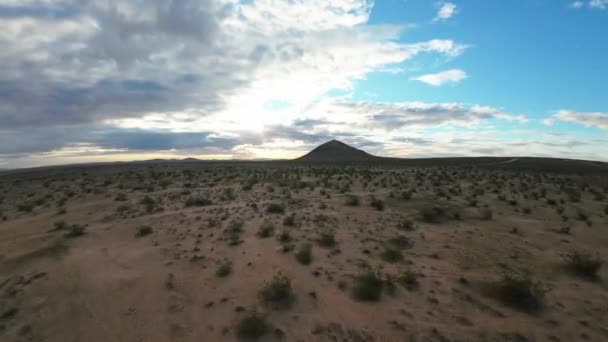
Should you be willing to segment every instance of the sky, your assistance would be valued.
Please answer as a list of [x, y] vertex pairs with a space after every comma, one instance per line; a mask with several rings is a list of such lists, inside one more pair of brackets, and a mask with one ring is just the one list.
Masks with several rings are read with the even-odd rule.
[[377, 155], [408, 158], [449, 156], [540, 156], [608, 161], [608, 0], [464, 0], [442, 1], [416, 0], [130, 0], [0, 0], [0, 169], [72, 163], [194, 157], [204, 159], [278, 159], [298, 157], [322, 143], [334, 138]]

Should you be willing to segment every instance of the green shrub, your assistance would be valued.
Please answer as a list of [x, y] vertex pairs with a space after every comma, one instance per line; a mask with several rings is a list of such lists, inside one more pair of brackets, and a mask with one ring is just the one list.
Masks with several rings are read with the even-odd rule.
[[374, 197], [372, 197], [370, 201], [370, 206], [379, 211], [383, 211], [385, 206], [383, 201]]
[[152, 227], [150, 226], [145, 225], [143, 226], [138, 227], [135, 236], [138, 237], [142, 237], [151, 234], [153, 231]]
[[387, 245], [393, 248], [400, 250], [411, 248], [413, 244], [412, 240], [404, 236], [399, 236], [392, 238], [387, 241]]
[[402, 200], [407, 201], [411, 200], [412, 196], [412, 192], [410, 191], [402, 191], [399, 197]]
[[227, 260], [226, 260], [219, 266], [215, 273], [217, 277], [225, 277], [231, 274], [232, 272], [232, 262]]
[[272, 214], [283, 214], [284, 212], [284, 208], [281, 204], [275, 203], [269, 203], [266, 208], [266, 212]]
[[411, 231], [415, 230], [415, 226], [413, 221], [408, 219], [401, 221], [397, 224], [397, 228], [401, 230], [410, 231]]
[[331, 247], [335, 245], [336, 243], [334, 232], [330, 230], [325, 230], [320, 233], [318, 240], [317, 240], [319, 244], [320, 245], [324, 247]]
[[85, 234], [85, 227], [83, 226], [77, 225], [75, 224], [70, 226], [69, 230], [65, 235], [65, 237], [70, 238], [74, 238], [79, 237]]
[[283, 225], [288, 226], [295, 226], [296, 223], [295, 214], [291, 213], [293, 214], [284, 217], [283, 221]]
[[185, 202], [185, 206], [189, 207], [196, 206], [208, 206], [213, 204], [213, 202], [209, 199], [203, 196], [198, 195], [200, 196], [196, 196], [188, 198]]
[[275, 273], [271, 281], [268, 283], [260, 290], [259, 295], [263, 302], [266, 304], [276, 308], [289, 306], [294, 298], [290, 279], [280, 271]]
[[504, 274], [500, 280], [493, 284], [493, 289], [496, 297], [504, 303], [528, 312], [540, 310], [539, 309], [543, 307], [544, 297], [549, 290], [539, 281], [534, 281], [529, 275], [509, 274]]
[[17, 210], [21, 212], [28, 212], [26, 213], [32, 212], [35, 206], [33, 203], [27, 202], [23, 202], [16, 205]]
[[492, 220], [493, 216], [493, 211], [487, 208], [483, 208], [478, 212], [480, 212], [480, 216], [482, 220]]
[[296, 260], [300, 263], [304, 265], [309, 265], [312, 261], [312, 245], [308, 243], [301, 245], [295, 255]]
[[359, 206], [360, 202], [359, 197], [355, 195], [347, 195], [346, 197], [345, 204], [348, 206]]
[[415, 289], [419, 286], [419, 282], [418, 280], [419, 274], [411, 271], [406, 271], [399, 276], [397, 280], [399, 284], [406, 288], [406, 289], [411, 290]]
[[359, 276], [355, 279], [355, 283], [352, 289], [352, 295], [354, 299], [361, 301], [377, 301], [381, 298], [384, 282], [377, 274], [372, 272], [369, 272]]
[[269, 324], [266, 322], [266, 318], [256, 312], [253, 312], [246, 317], [241, 320], [236, 327], [237, 335], [240, 339], [251, 340], [256, 340], [268, 333], [271, 328]]
[[437, 206], [433, 206], [431, 207], [425, 207], [419, 210], [421, 217], [424, 222], [431, 223], [439, 223], [443, 222], [444, 219], [446, 214], [446, 209], [442, 207]]
[[566, 255], [565, 259], [567, 266], [577, 274], [584, 277], [591, 278], [596, 278], [599, 270], [602, 266], [604, 262], [600, 259], [599, 255], [593, 255], [586, 253], [576, 251]]
[[256, 235], [261, 238], [267, 238], [273, 235], [274, 233], [274, 227], [272, 223], [268, 221], [265, 221], [260, 227], [257, 232]]
[[384, 261], [392, 263], [398, 262], [403, 260], [403, 255], [401, 251], [400, 250], [388, 245], [384, 247], [384, 251], [381, 253], [381, 257]]

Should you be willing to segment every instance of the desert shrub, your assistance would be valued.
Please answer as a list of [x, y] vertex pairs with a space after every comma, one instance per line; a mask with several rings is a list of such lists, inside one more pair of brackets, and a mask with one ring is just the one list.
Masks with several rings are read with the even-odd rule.
[[596, 278], [599, 270], [602, 266], [604, 262], [600, 259], [599, 255], [594, 255], [587, 253], [575, 251], [565, 256], [565, 261], [567, 266], [578, 275], [589, 278]]
[[336, 243], [334, 232], [331, 230], [327, 229], [322, 231], [319, 235], [318, 241], [319, 245], [323, 246], [324, 247], [331, 247], [335, 245]]
[[275, 273], [271, 281], [268, 283], [260, 290], [259, 295], [263, 302], [268, 305], [275, 307], [284, 307], [289, 305], [293, 301], [294, 297], [290, 279], [280, 271]]
[[415, 228], [414, 222], [411, 220], [407, 219], [401, 221], [397, 224], [397, 228], [401, 230], [409, 231], [413, 231]]
[[231, 221], [228, 225], [226, 229], [226, 233], [228, 234], [229, 245], [231, 246], [235, 246], [241, 243], [240, 235], [242, 232], [244, 223], [241, 221]]
[[368, 272], [359, 276], [355, 278], [355, 283], [352, 289], [352, 295], [354, 299], [361, 301], [377, 301], [381, 298], [384, 282], [376, 273], [372, 272]]
[[409, 290], [411, 290], [415, 289], [419, 286], [419, 282], [418, 280], [419, 274], [411, 271], [406, 271], [400, 275], [397, 279], [397, 282], [404, 287]]
[[144, 206], [147, 213], [151, 213], [154, 209], [156, 205], [156, 201], [150, 197], [149, 196], [145, 196], [140, 202], [140, 204]]
[[127, 204], [122, 204], [124, 205], [120, 205], [114, 210], [119, 214], [123, 214], [129, 211], [130, 211], [131, 207]]
[[429, 223], [440, 223], [444, 221], [446, 213], [446, 209], [442, 207], [436, 206], [428, 206], [430, 207], [425, 207], [419, 210], [420, 215], [423, 221]]
[[256, 340], [261, 337], [265, 335], [271, 329], [270, 325], [266, 322], [266, 318], [256, 312], [253, 312], [241, 320], [237, 325], [236, 329], [237, 335], [240, 339], [251, 340]]
[[384, 201], [383, 201], [380, 199], [373, 197], [370, 200], [370, 206], [379, 211], [380, 211], [384, 210], [385, 204], [384, 206]]
[[523, 213], [526, 214], [530, 214], [532, 211], [530, 207], [524, 207], [523, 209]]
[[483, 220], [491, 220], [493, 217], [493, 211], [488, 208], [483, 208], [479, 210], [480, 216], [480, 218]]
[[223, 193], [222, 191], [221, 199], [224, 201], [228, 201], [237, 199], [232, 188], [224, 188]]
[[227, 260], [226, 260], [218, 267], [215, 273], [217, 277], [221, 277], [219, 278], [225, 277], [231, 274], [232, 272], [232, 262]]
[[410, 248], [414, 245], [413, 244], [412, 240], [404, 236], [398, 236], [387, 240], [387, 245], [393, 248], [401, 250]]
[[284, 212], [284, 208], [281, 204], [275, 203], [269, 203], [266, 208], [266, 212], [272, 214], [283, 214]]
[[28, 202], [21, 202], [16, 205], [17, 210], [21, 212], [28, 212], [26, 213], [32, 212], [35, 206], [34, 203]]
[[126, 195], [127, 194], [121, 193], [120, 193], [116, 195], [114, 199], [116, 201], [127, 201], [128, 199]]
[[302, 245], [295, 254], [295, 257], [298, 262], [304, 265], [309, 265], [312, 261], [312, 245], [308, 243]]
[[360, 203], [359, 197], [355, 195], [347, 195], [345, 200], [345, 204], [348, 206], [358, 206]]
[[587, 221], [588, 219], [588, 215], [584, 212], [581, 210], [580, 209], [577, 213], [576, 219], [582, 221]]
[[83, 226], [77, 225], [75, 224], [70, 226], [68, 231], [65, 235], [65, 237], [70, 238], [74, 238], [79, 237], [85, 234], [85, 227]]
[[213, 204], [213, 202], [208, 198], [201, 195], [190, 197], [185, 201], [185, 206], [189, 207], [196, 206], [208, 206]]
[[273, 235], [274, 233], [274, 227], [272, 223], [268, 221], [265, 221], [260, 227], [257, 232], [256, 235], [261, 238], [267, 238]]
[[384, 247], [384, 251], [381, 253], [381, 257], [384, 261], [392, 263], [398, 262], [403, 260], [403, 256], [402, 251], [398, 249], [393, 247], [394, 246], [385, 245]]
[[292, 240], [292, 238], [290, 234], [287, 230], [283, 230], [278, 234], [277, 239], [278, 241], [283, 242], [288, 242]]
[[526, 311], [535, 311], [543, 307], [544, 297], [549, 290], [542, 284], [542, 282], [533, 280], [528, 274], [504, 274], [501, 279], [493, 284], [493, 291], [495, 296], [501, 301], [506, 304], [520, 309]]
[[142, 237], [150, 234], [154, 231], [153, 230], [151, 226], [144, 225], [139, 227], [138, 226], [135, 236], [138, 237]]
[[54, 222], [53, 226], [55, 227], [51, 230], [54, 231], [65, 230], [69, 228], [69, 226], [65, 221], [61, 220], [61, 221]]
[[293, 212], [292, 214], [284, 217], [283, 221], [283, 225], [288, 226], [295, 226], [296, 224], [295, 214]]
[[412, 192], [410, 191], [402, 191], [400, 194], [399, 198], [402, 200], [407, 201], [411, 200], [412, 196]]

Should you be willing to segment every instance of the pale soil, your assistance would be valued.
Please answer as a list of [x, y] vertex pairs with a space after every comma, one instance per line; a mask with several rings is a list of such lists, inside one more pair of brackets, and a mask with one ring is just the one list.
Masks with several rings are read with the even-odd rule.
[[[442, 172], [435, 169], [378, 171], [365, 189], [360, 178], [352, 177], [354, 183], [346, 193], [359, 195], [360, 206], [347, 206], [336, 175], [325, 188], [317, 174], [280, 169], [262, 168], [258, 183], [246, 192], [241, 183], [251, 175], [251, 170], [214, 168], [216, 174], [196, 173], [188, 179], [177, 169], [163, 168], [173, 174], [150, 176], [144, 168], [133, 171], [115, 170], [43, 177], [15, 183], [16, 176], [0, 179], [2, 194], [0, 225], [0, 317], [0, 341], [234, 341], [238, 322], [254, 309], [264, 314], [274, 328], [260, 340], [315, 341], [551, 341], [608, 340], [608, 267], [604, 266], [595, 280], [580, 278], [564, 267], [563, 255], [577, 249], [608, 258], [608, 218], [604, 211], [607, 200], [596, 200], [589, 190], [605, 191], [595, 178], [586, 191], [580, 184], [581, 202], [573, 202], [550, 181], [540, 184], [528, 178], [520, 190], [521, 175], [497, 172], [507, 180], [498, 186], [507, 199], [517, 198], [517, 206], [498, 199], [492, 172], [459, 171], [457, 184], [439, 176], [434, 185], [430, 176]], [[550, 288], [541, 311], [529, 313], [503, 303], [483, 290], [505, 272], [526, 270]], [[354, 278], [368, 268], [393, 277], [407, 270], [421, 273], [419, 288], [408, 290], [398, 284], [394, 294], [384, 292], [378, 302], [359, 302], [351, 294]], [[296, 300], [290, 308], [276, 310], [263, 305], [257, 293], [279, 269], [290, 278]], [[433, 224], [420, 221], [418, 208], [441, 203], [450, 204], [462, 210], [462, 219]], [[297, 262], [293, 252], [284, 252], [276, 236], [283, 230], [288, 230], [298, 246], [311, 241], [313, 260], [308, 267]], [[380, 257], [384, 241], [397, 236], [407, 236], [414, 246], [404, 251], [404, 261], [389, 264]], [[476, 199], [494, 212], [492, 220], [481, 220], [479, 208], [468, 206], [465, 198], [475, 186], [486, 191]], [[75, 238], [64, 238], [65, 231], [52, 231], [54, 222], [62, 220], [69, 224], [86, 225], [85, 235]], [[523, 198], [543, 187], [547, 188], [547, 198], [564, 199], [565, 221], [542, 196], [537, 200]], [[32, 191], [37, 196], [52, 195], [30, 213], [14, 210], [14, 204], [26, 200]], [[231, 221], [245, 222], [239, 244], [230, 247], [225, 230]], [[336, 246], [327, 248], [315, 243], [323, 227], [335, 230]], [[203, 207], [185, 207], [184, 200], [197, 193], [205, 193], [214, 203]], [[274, 222], [275, 235], [262, 240], [255, 233], [265, 220]], [[463, 194], [439, 199], [434, 192], [461, 184]], [[417, 189], [409, 201], [389, 197], [391, 190]], [[223, 279], [214, 272], [225, 259], [233, 263], [232, 273]], [[66, 214], [58, 214], [57, 200], [71, 189], [76, 194], [65, 202]], [[264, 208], [270, 202], [283, 204], [286, 214], [268, 214]], [[382, 212], [370, 207], [368, 198], [372, 194], [386, 201]], [[139, 202], [146, 194], [157, 202], [151, 214]], [[415, 231], [398, 230], [397, 226], [405, 218], [415, 221]], [[153, 233], [143, 237], [134, 237], [138, 226], [151, 225]], [[295, 212], [297, 227], [284, 227], [283, 218]], [[576, 219], [578, 209], [585, 211], [592, 225]], [[299, 189], [292, 181], [301, 179], [316, 186]], [[220, 199], [226, 188], [233, 188], [234, 198]], [[293, 177], [287, 184], [276, 184], [283, 174]], [[128, 212], [119, 214], [115, 208], [128, 203]], [[559, 234], [560, 227], [570, 226], [571, 234]], [[115, 201], [118, 193], [126, 194], [127, 201]], [[137, 181], [131, 179], [136, 172], [144, 176]], [[184, 195], [184, 182], [193, 184]], [[425, 176], [416, 180], [413, 172], [420, 172]], [[135, 190], [142, 183], [153, 188]], [[529, 214], [522, 213], [525, 206], [532, 210]], [[170, 184], [158, 185], [165, 178]]]

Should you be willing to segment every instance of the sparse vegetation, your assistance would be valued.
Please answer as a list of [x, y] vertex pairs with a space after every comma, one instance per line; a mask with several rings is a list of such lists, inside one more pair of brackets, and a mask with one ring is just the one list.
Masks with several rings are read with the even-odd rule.
[[324, 229], [320, 234], [318, 240], [317, 240], [320, 246], [327, 247], [333, 247], [336, 243], [335, 236], [333, 231], [328, 229]]
[[208, 206], [213, 204], [213, 202], [208, 198], [201, 195], [197, 196], [194, 196], [189, 198], [185, 201], [185, 205], [186, 207], [190, 207], [197, 206], [197, 207], [204, 206]]
[[590, 278], [590, 279], [597, 278], [598, 272], [604, 263], [602, 259], [597, 255], [576, 251], [574, 251], [565, 256], [566, 266], [577, 274], [583, 277]]
[[266, 238], [271, 237], [274, 233], [274, 226], [271, 222], [267, 221], [264, 221], [258, 230], [256, 234], [258, 237], [262, 238]]
[[370, 206], [379, 211], [385, 210], [384, 209], [385, 205], [383, 200], [379, 199], [375, 197], [372, 197], [370, 200]]
[[152, 233], [153, 231], [152, 227], [147, 225], [143, 225], [138, 227], [135, 236], [138, 237], [143, 237]]
[[274, 308], [283, 308], [290, 305], [294, 298], [290, 280], [283, 272], [279, 271], [273, 275], [273, 279], [260, 290], [259, 295], [264, 303]]
[[347, 195], [346, 197], [345, 204], [348, 206], [359, 206], [360, 202], [359, 197], [355, 195]]
[[382, 293], [384, 282], [376, 273], [372, 272], [368, 272], [359, 276], [355, 278], [355, 283], [352, 289], [352, 295], [356, 300], [363, 301], [376, 301], [380, 300]]
[[540, 310], [543, 305], [545, 295], [548, 291], [547, 287], [539, 281], [535, 281], [527, 274], [517, 274], [513, 273], [503, 275], [500, 280], [491, 285], [495, 296], [505, 304], [530, 312]]
[[69, 226], [68, 232], [65, 235], [65, 237], [70, 238], [74, 238], [79, 237], [85, 234], [85, 227], [83, 226], [78, 225], [74, 224], [74, 225]]
[[397, 279], [398, 283], [404, 287], [409, 290], [413, 290], [417, 288], [419, 286], [419, 282], [418, 280], [419, 274], [411, 271], [406, 271], [401, 274]]
[[227, 276], [231, 274], [232, 272], [232, 262], [228, 260], [227, 260], [223, 262], [222, 263], [217, 269], [215, 274], [217, 275], [215, 276], [222, 278]]
[[251, 340], [255, 340], [263, 336], [269, 332], [271, 328], [267, 322], [264, 316], [254, 311], [250, 314], [242, 319], [241, 319], [236, 328], [237, 336], [241, 339]]
[[394, 263], [403, 260], [403, 256], [402, 252], [398, 249], [392, 246], [388, 245], [384, 246], [384, 250], [381, 254], [382, 259], [387, 262]]
[[306, 244], [301, 245], [295, 254], [296, 260], [300, 263], [304, 265], [309, 265], [312, 261], [312, 245], [308, 243]]
[[266, 212], [270, 214], [283, 214], [285, 210], [283, 206], [277, 203], [269, 203], [266, 208]]

